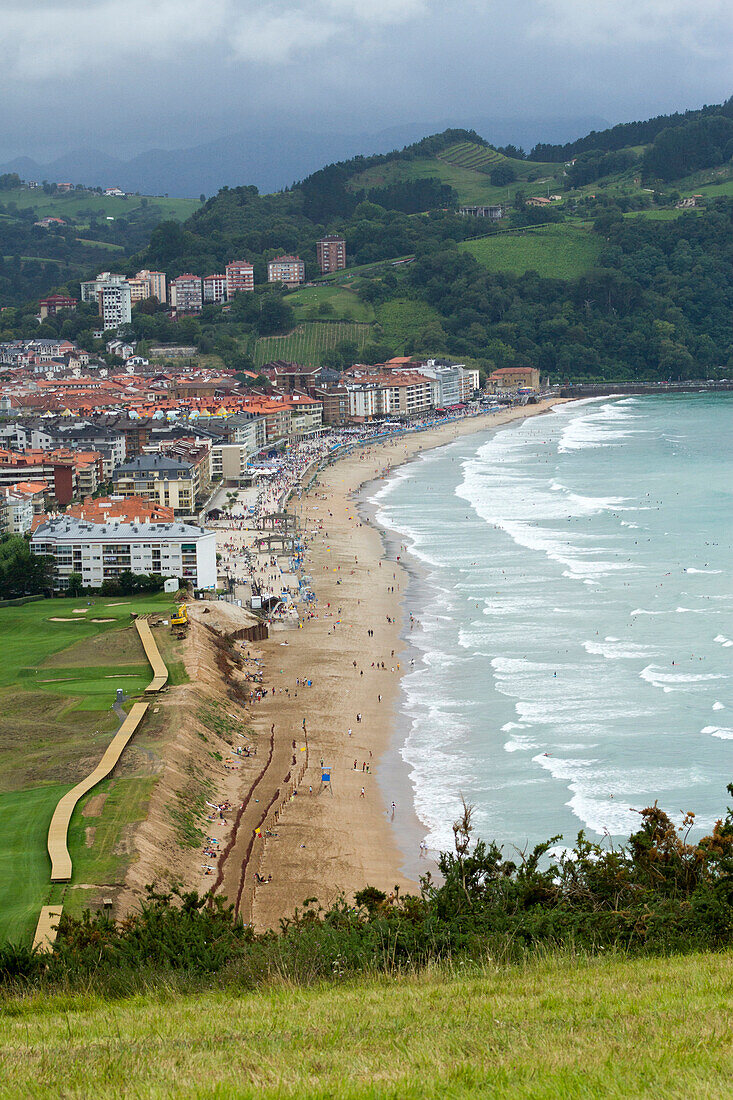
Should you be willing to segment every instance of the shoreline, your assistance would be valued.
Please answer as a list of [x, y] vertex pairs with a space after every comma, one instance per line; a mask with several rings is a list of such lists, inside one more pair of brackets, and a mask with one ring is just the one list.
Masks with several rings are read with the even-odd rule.
[[[414, 561], [396, 561], [399, 546], [393, 533], [379, 525], [366, 498], [377, 483], [422, 452], [445, 446], [464, 436], [490, 431], [526, 417], [542, 414], [564, 400], [554, 400], [466, 420], [376, 444], [370, 444], [319, 471], [309, 488], [291, 498], [306, 524], [308, 547], [306, 557], [317, 599], [314, 617], [304, 621], [301, 629], [273, 629], [261, 649], [272, 691], [252, 712], [252, 727], [263, 737], [274, 723], [276, 740], [289, 746], [307, 727], [308, 763], [298, 789], [282, 811], [276, 836], [266, 841], [260, 869], [273, 879], [255, 892], [251, 919], [258, 930], [274, 926], [310, 897], [327, 907], [343, 894], [348, 900], [367, 883], [385, 891], [417, 891], [419, 872], [435, 869], [433, 860], [419, 858], [419, 844], [426, 832], [415, 811], [412, 785], [399, 749], [398, 705], [404, 662], [409, 659], [408, 589], [420, 580]], [[322, 785], [320, 761], [331, 768], [331, 784]]]

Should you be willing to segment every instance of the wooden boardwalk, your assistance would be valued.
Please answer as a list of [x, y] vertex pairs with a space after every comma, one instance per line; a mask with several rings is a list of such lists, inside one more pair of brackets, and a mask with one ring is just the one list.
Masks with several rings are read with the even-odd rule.
[[47, 844], [52, 867], [51, 872], [51, 882], [69, 882], [72, 874], [72, 864], [67, 844], [68, 829], [73, 811], [79, 799], [110, 773], [116, 765], [123, 751], [138, 727], [148, 707], [148, 702], [136, 702], [106, 750], [97, 767], [62, 798], [57, 805], [50, 824]]
[[134, 623], [153, 672], [153, 681], [145, 688], [146, 693], [157, 693], [166, 685], [168, 678], [168, 671], [159, 651], [147, 619], [135, 618]]
[[43, 952], [50, 952], [57, 937], [58, 925], [63, 909], [62, 905], [55, 906], [44, 906], [41, 910], [33, 942], [33, 949]]

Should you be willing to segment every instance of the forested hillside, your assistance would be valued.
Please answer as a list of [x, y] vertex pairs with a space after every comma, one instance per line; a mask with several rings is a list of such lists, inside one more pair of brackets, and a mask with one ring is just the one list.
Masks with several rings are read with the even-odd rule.
[[561, 145], [538, 143], [529, 154], [530, 159], [541, 161], [564, 162], [590, 150], [613, 151], [632, 146], [644, 145], [654, 141], [658, 134], [667, 129], [677, 127], [690, 121], [710, 115], [723, 114], [733, 118], [733, 97], [723, 104], [658, 116], [647, 120], [620, 124], [603, 131], [593, 131], [584, 137], [572, 142]]

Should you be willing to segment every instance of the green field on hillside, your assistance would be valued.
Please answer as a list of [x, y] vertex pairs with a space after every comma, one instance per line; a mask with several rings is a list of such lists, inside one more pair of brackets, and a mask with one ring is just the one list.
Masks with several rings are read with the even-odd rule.
[[333, 322], [307, 322], [299, 325], [290, 333], [284, 336], [262, 337], [249, 342], [245, 348], [252, 357], [256, 366], [261, 366], [270, 361], [279, 359], [298, 362], [303, 365], [320, 365], [322, 353], [335, 347], [342, 341], [354, 341], [360, 350], [372, 339], [373, 327], [364, 323], [331, 321]]
[[74, 191], [47, 196], [42, 188], [30, 189], [16, 188], [0, 192], [0, 202], [6, 209], [13, 203], [19, 210], [32, 208], [39, 217], [68, 217], [82, 221], [90, 214], [98, 216], [125, 217], [144, 207], [153, 208], [158, 211], [162, 220], [185, 220], [201, 206], [197, 200], [148, 196], [130, 195], [124, 198], [108, 197], [87, 191]]
[[461, 243], [458, 249], [470, 253], [482, 264], [493, 271], [504, 271], [519, 275], [529, 271], [535, 271], [544, 278], [575, 279], [594, 267], [604, 242], [589, 231], [567, 224], [554, 224], [543, 227], [499, 234]]
[[[95, 882], [110, 887], [120, 882], [129, 856], [119, 842], [125, 827], [142, 819], [154, 780], [151, 769], [159, 718], [149, 714], [134, 744], [146, 750], [137, 758], [130, 752], [117, 773], [91, 792], [75, 812], [69, 834], [74, 873], [69, 887], [50, 886], [46, 838], [49, 823], [58, 799], [95, 766], [120, 723], [112, 708], [119, 687], [129, 696], [143, 692], [152, 675], [136, 632], [130, 628], [130, 612], [166, 611], [172, 598], [163, 594], [147, 597], [93, 600], [89, 607], [86, 598], [46, 600], [0, 609], [0, 630], [4, 645], [4, 659], [0, 667], [0, 819], [3, 824], [3, 844], [0, 856], [0, 939], [30, 940], [42, 904], [60, 901], [73, 912], [92, 899]], [[98, 816], [83, 818], [84, 804], [99, 793], [106, 793], [105, 810]], [[177, 656], [175, 645], [159, 631], [156, 636], [166, 661]], [[111, 621], [95, 623], [94, 617]]]
[[322, 319], [348, 320], [367, 323], [374, 321], [374, 311], [371, 304], [361, 301], [354, 292], [344, 287], [326, 285], [322, 286], [304, 287], [287, 295], [286, 303], [293, 307], [298, 322], [319, 319], [319, 307], [326, 303], [331, 312]]
[[[491, 203], [506, 202], [519, 188], [531, 195], [534, 184], [527, 181], [527, 175], [535, 175], [539, 179], [552, 181], [552, 186], [559, 186], [564, 166], [535, 162], [512, 160], [484, 147], [467, 143], [462, 143], [445, 150], [437, 157], [424, 157], [390, 162], [367, 169], [349, 181], [349, 189], [370, 189], [405, 180], [434, 177], [453, 187], [462, 203]], [[504, 163], [514, 168], [518, 177], [516, 182], [504, 187], [492, 187], [486, 168], [491, 166], [487, 157], [499, 157], [495, 164]], [[466, 159], [473, 161], [476, 157], [481, 165], [481, 169], [464, 166]]]
[[733, 955], [728, 953], [645, 959], [552, 957], [510, 967], [490, 962], [464, 973], [433, 969], [417, 975], [367, 978], [303, 988], [276, 981], [274, 987], [248, 993], [233, 987], [196, 995], [175, 994], [171, 989], [109, 1002], [91, 993], [53, 996], [34, 994], [5, 1000], [0, 1018], [0, 1061], [4, 1096], [116, 1098], [125, 1095], [145, 1098], [181, 1096], [222, 1100], [306, 1097], [316, 1100], [460, 1100], [483, 1097], [499, 1100], [718, 1100], [731, 1095], [733, 1003]]

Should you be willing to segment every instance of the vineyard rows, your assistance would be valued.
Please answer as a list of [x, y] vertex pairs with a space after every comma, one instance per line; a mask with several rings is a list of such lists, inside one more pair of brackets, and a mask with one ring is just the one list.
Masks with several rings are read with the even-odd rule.
[[449, 147], [440, 154], [440, 159], [455, 166], [475, 171], [488, 172], [506, 159], [501, 154], [493, 149], [482, 146], [469, 142], [462, 142]]

